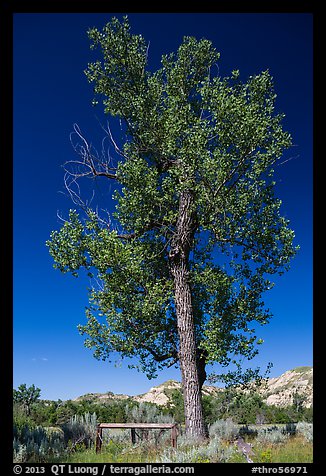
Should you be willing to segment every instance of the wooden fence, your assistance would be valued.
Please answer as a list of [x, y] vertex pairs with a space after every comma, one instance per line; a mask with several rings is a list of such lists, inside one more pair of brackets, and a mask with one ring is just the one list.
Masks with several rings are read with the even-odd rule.
[[96, 444], [96, 453], [100, 452], [101, 450], [103, 438], [103, 429], [131, 429], [131, 440], [133, 444], [135, 444], [137, 435], [136, 430], [153, 430], [157, 429], [161, 430], [160, 433], [165, 430], [171, 430], [171, 441], [172, 447], [176, 448], [177, 444], [178, 426], [176, 423], [101, 423], [97, 425]]

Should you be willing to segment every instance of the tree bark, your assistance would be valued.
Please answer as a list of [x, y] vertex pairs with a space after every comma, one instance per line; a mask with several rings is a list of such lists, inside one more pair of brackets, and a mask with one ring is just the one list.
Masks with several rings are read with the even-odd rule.
[[182, 380], [185, 414], [186, 433], [197, 438], [205, 438], [205, 430], [201, 394], [201, 384], [198, 371], [197, 350], [191, 290], [189, 280], [189, 254], [193, 240], [196, 226], [196, 220], [192, 209], [193, 199], [191, 192], [186, 190], [181, 193], [179, 203], [179, 213], [175, 233], [172, 240], [169, 255], [170, 270], [174, 280], [175, 303], [177, 320], [177, 326], [179, 338], [179, 358]]

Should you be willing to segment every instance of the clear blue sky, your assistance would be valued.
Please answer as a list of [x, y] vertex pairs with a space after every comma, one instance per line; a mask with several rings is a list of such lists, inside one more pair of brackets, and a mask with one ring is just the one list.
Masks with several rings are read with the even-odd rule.
[[[42, 398], [67, 399], [89, 392], [141, 393], [169, 378], [180, 380], [179, 370], [171, 369], [162, 372], [156, 380], [148, 381], [144, 375], [128, 368], [124, 361], [117, 365], [95, 361], [90, 350], [85, 349], [76, 325], [86, 322], [85, 309], [87, 305], [87, 280], [64, 275], [52, 268], [53, 263], [45, 244], [52, 230], [60, 227], [56, 212], [66, 216], [69, 209], [74, 207], [69, 198], [61, 193], [64, 189], [62, 164], [75, 156], [68, 139], [75, 121], [96, 145], [101, 145], [102, 134], [95, 115], [104, 121], [102, 110], [91, 106], [93, 91], [82, 71], [93, 58], [86, 32], [92, 25], [101, 28], [113, 16], [122, 16], [114, 13], [98, 14], [43, 14], [14, 14], [14, 275], [14, 388], [23, 383], [34, 384], [42, 390]], [[300, 245], [301, 250], [293, 261], [289, 272], [277, 279], [276, 286], [266, 296], [265, 303], [275, 315], [270, 324], [261, 328], [260, 336], [265, 340], [258, 357], [252, 361], [252, 366], [265, 366], [271, 360], [274, 365], [270, 376], [276, 376], [293, 367], [312, 364], [312, 66], [312, 14], [220, 13], [205, 13], [153, 14], [124, 12], [128, 14], [134, 34], [141, 33], [150, 44], [150, 66], [159, 67], [161, 55], [176, 50], [185, 34], [210, 39], [220, 53], [219, 74], [225, 76], [235, 69], [239, 69], [243, 79], [268, 68], [275, 79], [278, 109], [286, 114], [284, 126], [292, 135], [295, 146], [287, 154], [292, 160], [277, 168], [277, 192], [283, 203], [283, 214], [288, 218], [296, 234], [295, 243]]]

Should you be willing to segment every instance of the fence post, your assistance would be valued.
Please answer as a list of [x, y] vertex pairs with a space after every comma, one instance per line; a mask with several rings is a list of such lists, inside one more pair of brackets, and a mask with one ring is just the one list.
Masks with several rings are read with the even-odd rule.
[[131, 428], [131, 438], [132, 444], [135, 444], [136, 442], [136, 433], [135, 428]]
[[101, 429], [100, 425], [97, 425], [96, 442], [96, 453], [99, 453], [101, 451], [102, 441], [102, 427]]
[[177, 447], [177, 430], [176, 426], [173, 426], [171, 429], [171, 439], [172, 447], [175, 448]]

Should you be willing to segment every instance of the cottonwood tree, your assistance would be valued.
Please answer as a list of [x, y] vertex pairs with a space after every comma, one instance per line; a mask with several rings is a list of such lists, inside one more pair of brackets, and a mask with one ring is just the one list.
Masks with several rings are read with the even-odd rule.
[[[262, 294], [273, 285], [268, 276], [284, 272], [295, 252], [293, 245], [294, 233], [280, 211], [281, 202], [275, 195], [274, 167], [291, 143], [291, 136], [281, 128], [282, 115], [274, 113], [275, 95], [272, 76], [266, 70], [243, 81], [236, 70], [228, 77], [220, 78], [216, 65], [219, 55], [209, 40], [185, 37], [177, 52], [162, 56], [161, 67], [153, 72], [148, 67], [149, 46], [141, 35], [132, 35], [128, 19], [121, 20], [114, 18], [100, 31], [94, 27], [88, 32], [92, 48], [101, 50], [101, 58], [89, 64], [85, 73], [105, 111], [115, 121], [119, 121], [124, 138], [118, 142], [109, 125], [107, 131], [111, 144], [111, 156], [96, 153], [77, 125], [74, 130], [80, 140], [74, 145], [79, 157], [65, 164], [65, 182], [71, 197], [86, 213], [72, 210], [59, 231], [53, 231], [47, 245], [58, 269], [78, 275], [79, 268], [84, 268], [95, 277], [85, 324], [79, 326], [80, 333], [88, 335], [85, 343], [98, 359], [108, 359], [114, 351], [131, 358], [138, 357], [139, 368], [152, 378], [158, 370], [178, 363], [181, 370], [184, 400], [186, 432], [202, 438], [205, 433], [200, 389], [206, 378], [206, 365], [216, 362], [226, 368], [243, 357], [251, 359], [257, 352], [256, 324], [266, 324], [272, 314], [263, 307]], [[82, 177], [101, 178], [114, 185], [115, 212], [107, 218], [82, 200], [78, 183]]]

